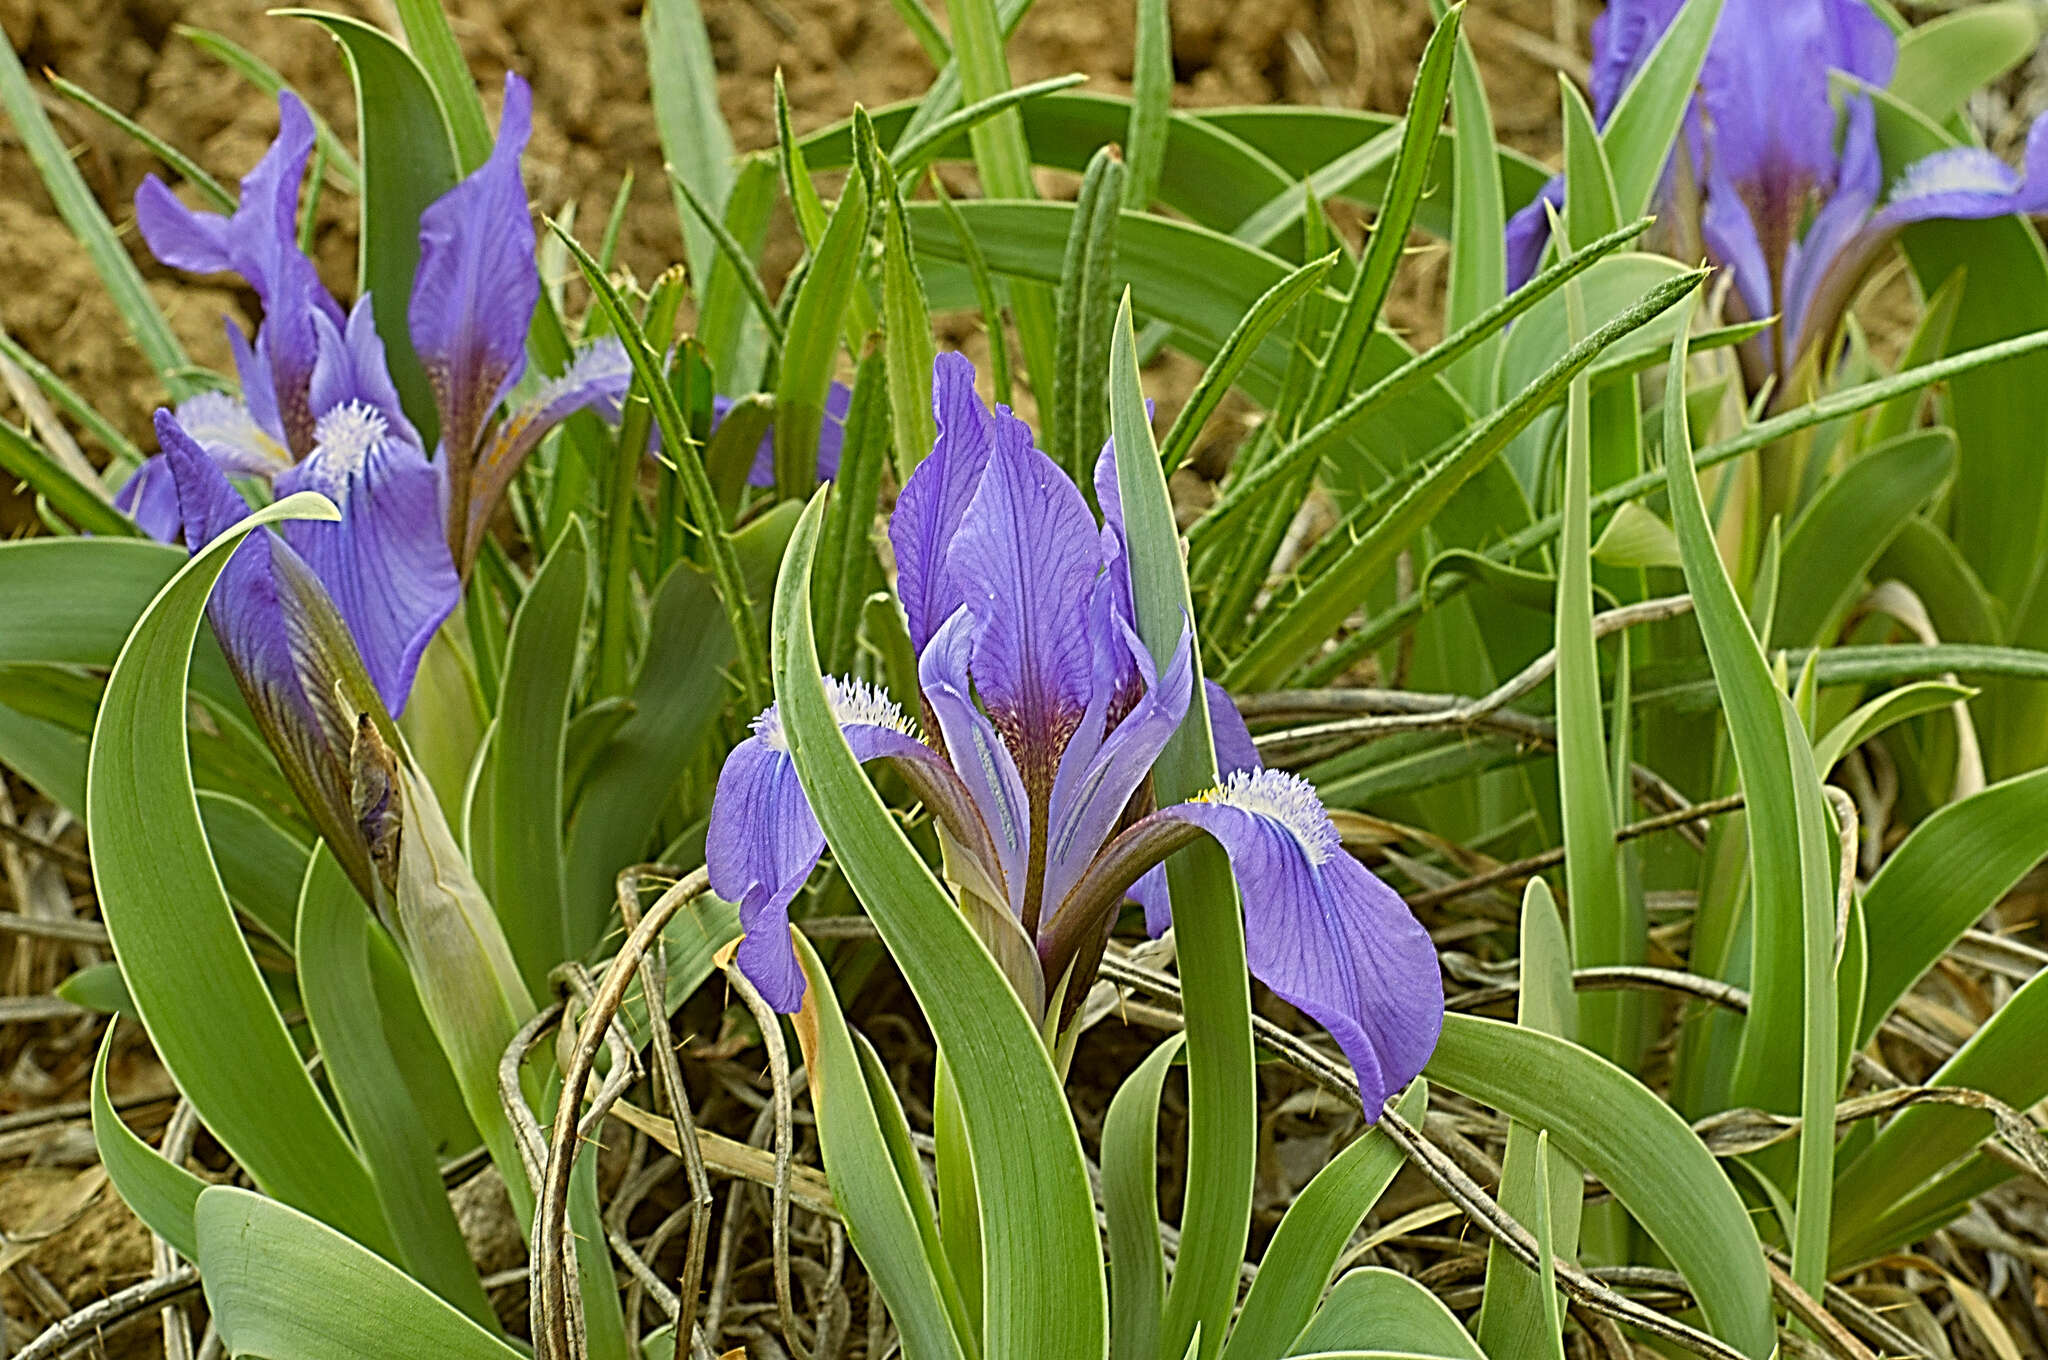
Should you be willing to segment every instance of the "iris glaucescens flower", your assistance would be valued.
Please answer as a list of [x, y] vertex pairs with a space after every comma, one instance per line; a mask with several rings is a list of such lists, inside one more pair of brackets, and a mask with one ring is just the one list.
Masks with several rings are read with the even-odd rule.
[[[825, 400], [817, 448], [816, 476], [822, 481], [836, 479], [844, 441], [844, 423], [851, 406], [851, 389], [836, 380], [830, 384]], [[748, 473], [748, 485], [764, 488], [774, 486], [773, 449], [774, 434], [772, 424], [763, 435]], [[734, 398], [719, 396], [713, 398], [713, 429], [721, 422], [734, 404]]]
[[[1081, 492], [1004, 406], [991, 414], [975, 394], [972, 364], [950, 353], [935, 365], [936, 445], [902, 490], [889, 529], [918, 670], [925, 735], [894, 703], [858, 679], [826, 680], [827, 693], [857, 759], [889, 761], [935, 815], [961, 902], [1030, 1006], [1042, 1016], [1063, 984], [1070, 1004], [1088, 987], [1119, 905], [1128, 894], [1145, 898], [1155, 931], [1165, 926], [1162, 860], [1203, 833], [1223, 846], [1242, 890], [1252, 973], [1331, 1031], [1357, 1071], [1369, 1112], [1421, 1070], [1438, 1037], [1444, 1001], [1432, 942], [1398, 896], [1346, 853], [1314, 789], [1294, 774], [1260, 768], [1242, 721], [1220, 689], [1207, 690], [1222, 772], [1218, 785], [1191, 803], [1150, 811], [1149, 770], [1190, 707], [1193, 668], [1187, 631], [1162, 672], [1135, 633], [1128, 559], [1111, 451], [1105, 450], [1094, 480], [1106, 523], [1098, 526]], [[791, 945], [787, 910], [826, 846], [796, 774], [776, 708], [770, 707], [728, 759], [718, 782], [706, 846], [712, 889], [738, 903], [746, 932], [738, 956], [743, 972], [778, 1010], [797, 1010], [806, 986]]]
[[[294, 792], [365, 899], [374, 901], [379, 870], [372, 848], [393, 840], [392, 810], [379, 799], [362, 800], [357, 765], [357, 734], [365, 721], [388, 728], [389, 720], [338, 606], [310, 560], [330, 551], [336, 524], [293, 519], [274, 532], [258, 528], [236, 547], [209, 597], [206, 611], [241, 693]], [[249, 507], [212, 454], [167, 410], [159, 409], [154, 418], [167, 475], [174, 484], [180, 534], [195, 553], [248, 515]]]
[[[508, 76], [499, 136], [488, 162], [424, 210], [407, 330], [433, 388], [441, 435], [433, 458], [400, 404], [367, 294], [344, 314], [297, 243], [296, 204], [315, 136], [311, 118], [295, 95], [281, 93], [279, 136], [245, 180], [231, 216], [188, 209], [153, 175], [136, 194], [137, 224], [159, 260], [182, 269], [240, 274], [258, 295], [264, 314], [253, 343], [228, 324], [242, 398], [209, 392], [180, 404], [174, 421], [218, 471], [269, 485], [279, 494], [318, 489], [342, 509], [341, 522], [302, 525], [289, 533], [294, 548], [339, 607], [386, 708], [402, 711], [423, 649], [455, 605], [493, 510], [526, 456], [555, 424], [581, 408], [614, 414], [630, 380], [629, 362], [615, 339], [598, 340], [502, 419], [496, 414], [525, 370], [524, 342], [539, 293], [534, 234], [518, 163], [530, 130], [530, 90], [517, 76]], [[162, 455], [147, 461], [116, 498], [146, 532], [172, 542], [192, 525], [177, 461]]]
[[[1672, 253], [1686, 259], [1704, 254], [1731, 272], [1741, 307], [1751, 318], [1779, 317], [1781, 322], [1752, 344], [1746, 358], [1753, 384], [1770, 371], [1787, 376], [1802, 357], [1828, 342], [1848, 301], [1878, 255], [1904, 225], [1939, 218], [1978, 218], [2048, 211], [2048, 134], [2038, 122], [2028, 140], [2024, 178], [1984, 149], [1957, 146], [1907, 166], [1888, 187], [1883, 183], [1872, 100], [1852, 85], [1835, 90], [1839, 75], [1878, 89], [1890, 83], [1897, 57], [1896, 36], [1863, 0], [1727, 0], [1701, 70], [1699, 86], [1659, 192], [1658, 217]], [[1593, 25], [1592, 93], [1596, 120], [1603, 124], [1682, 6], [1682, 0], [1614, 0]], [[1509, 285], [1516, 288], [1534, 273], [1549, 233], [1546, 206], [1563, 202], [1562, 180], [1554, 180], [1508, 223]]]

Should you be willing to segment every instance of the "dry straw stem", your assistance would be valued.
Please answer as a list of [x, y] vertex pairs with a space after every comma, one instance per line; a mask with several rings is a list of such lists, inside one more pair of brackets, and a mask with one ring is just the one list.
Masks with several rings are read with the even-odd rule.
[[811, 1352], [800, 1342], [790, 1286], [789, 1220], [794, 1143], [793, 1099], [787, 1049], [779, 1018], [735, 964], [729, 947], [720, 957], [721, 969], [754, 1018], [767, 1050], [773, 1091], [771, 1108], [774, 1122], [773, 1196], [771, 1210], [771, 1235], [774, 1285], [783, 1337], [798, 1360], [810, 1360]]
[[188, 1264], [119, 1291], [57, 1321], [15, 1355], [15, 1360], [55, 1360], [81, 1352], [98, 1342], [104, 1334], [150, 1311], [198, 1290], [200, 1282], [197, 1270]]
[[[667, 993], [666, 942], [657, 934], [654, 947], [641, 955], [639, 970], [653, 1056], [657, 1099], [666, 1106], [676, 1138], [670, 1148], [682, 1160], [689, 1187], [689, 1231], [685, 1259], [676, 1291], [675, 1336], [693, 1337], [713, 1200], [699, 1138], [662, 1002]], [[681, 872], [662, 865], [645, 864], [630, 867], [618, 875], [616, 889], [621, 918], [630, 935], [641, 923], [640, 896], [642, 881], [657, 874], [672, 883], [681, 880]]]
[[[564, 1002], [549, 1007], [519, 1032], [500, 1067], [501, 1094], [513, 1116], [523, 1156], [536, 1183], [537, 1205], [532, 1232], [532, 1329], [538, 1360], [580, 1360], [585, 1353], [567, 1222], [568, 1183], [580, 1146], [614, 1112], [682, 1157], [690, 1169], [692, 1226], [688, 1259], [676, 1291], [657, 1279], [614, 1222], [609, 1234], [631, 1271], [677, 1321], [677, 1334], [702, 1353], [707, 1347], [695, 1315], [711, 1199], [706, 1165], [713, 1160], [747, 1179], [760, 1179], [759, 1152], [694, 1128], [661, 1003], [665, 971], [657, 953], [661, 932], [674, 916], [709, 889], [703, 869], [675, 880], [642, 916], [637, 904], [642, 881], [673, 873], [660, 865], [641, 865], [621, 873], [618, 888], [622, 913], [630, 928], [627, 940], [595, 986], [579, 964], [563, 965], [552, 979], [570, 992], [580, 1011], [551, 1130], [543, 1151], [540, 1127], [519, 1099], [518, 1067], [551, 1025], [572, 1023]], [[829, 1210], [830, 1199], [807, 1170], [798, 1192], [791, 1071], [778, 1019], [743, 975], [723, 960], [732, 989], [754, 1014], [768, 1052], [773, 1089], [774, 1150], [769, 1175], [775, 1288], [784, 1342], [799, 1357], [808, 1356], [793, 1302], [789, 1244], [790, 1203]], [[621, 1102], [639, 1072], [638, 1057], [618, 1014], [636, 978], [647, 998], [657, 1087], [672, 1115], [664, 1120]], [[611, 1051], [611, 1072], [585, 1111], [584, 1094], [601, 1048]]]
[[[1278, 750], [1317, 745], [1340, 750], [1352, 739], [1369, 740], [1398, 733], [1458, 729], [1490, 731], [1538, 746], [1554, 747], [1557, 739], [1555, 723], [1507, 708], [1542, 684], [1557, 668], [1557, 652], [1552, 648], [1488, 694], [1476, 698], [1373, 688], [1273, 691], [1239, 697], [1237, 704], [1246, 720], [1327, 717], [1326, 721], [1261, 734], [1254, 740], [1262, 755]], [[1679, 617], [1691, 611], [1691, 596], [1682, 594], [1629, 604], [1597, 615], [1592, 622], [1595, 640], [1632, 626]], [[1632, 762], [1630, 779], [1639, 799], [1675, 813], [1693, 807], [1675, 787], [1648, 767]], [[1703, 847], [1706, 830], [1703, 819], [1679, 818], [1678, 829], [1698, 848]]]
[[[1418, 909], [1454, 899], [1485, 888], [1529, 877], [1564, 863], [1566, 856], [1565, 848], [1560, 847], [1537, 855], [1502, 864], [1479, 874], [1405, 897], [1409, 905]], [[1705, 818], [1741, 809], [1744, 801], [1740, 793], [1689, 806], [1639, 821], [1617, 829], [1614, 838], [1617, 843], [1635, 839], [1666, 829], [1687, 828], [1703, 823]]]

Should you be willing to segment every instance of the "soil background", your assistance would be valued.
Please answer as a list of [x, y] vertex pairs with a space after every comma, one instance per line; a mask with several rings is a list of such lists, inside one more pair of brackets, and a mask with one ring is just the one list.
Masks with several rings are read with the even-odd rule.
[[[309, 22], [270, 17], [248, 0], [0, 0], [0, 24], [32, 73], [53, 69], [134, 118], [231, 184], [259, 157], [276, 129], [275, 105], [179, 33], [184, 25], [228, 35], [270, 63], [346, 138], [353, 137], [353, 95], [334, 43]], [[618, 261], [645, 280], [679, 257], [680, 240], [649, 100], [639, 3], [634, 0], [451, 0], [453, 27], [495, 113], [503, 72], [518, 69], [536, 90], [535, 130], [525, 169], [537, 208], [556, 214], [571, 201], [587, 231], [598, 230], [628, 169], [637, 177], [621, 235]], [[1397, 110], [1404, 105], [1430, 21], [1425, 0], [1174, 0], [1176, 102], [1187, 106], [1285, 101]], [[856, 101], [875, 107], [919, 94], [935, 71], [887, 0], [702, 0], [726, 113], [741, 151], [773, 145], [772, 75], [782, 69], [800, 133], [847, 115]], [[53, 208], [12, 128], [0, 126], [0, 322], [147, 448], [149, 412], [162, 395], [90, 266]], [[82, 172], [129, 243], [194, 362], [225, 368], [224, 313], [246, 329], [255, 319], [254, 296], [224, 281], [198, 282], [155, 265], [132, 231], [132, 194], [156, 158], [118, 129], [44, 87], [45, 103]], [[1584, 25], [1594, 10], [1567, 0], [1502, 0], [1468, 17], [1504, 141], [1541, 156], [1555, 152], [1558, 64], [1583, 75]], [[1133, 34], [1132, 5], [1091, 0], [1038, 0], [1010, 46], [1018, 82], [1081, 71], [1096, 90], [1128, 90]], [[315, 255], [337, 295], [351, 296], [356, 236], [351, 199], [334, 193], [323, 202]], [[785, 219], [772, 234], [766, 269], [772, 279], [795, 261], [796, 236]], [[327, 0], [328, 7], [398, 28], [390, 5], [371, 0]], [[1427, 307], [1406, 306], [1394, 317], [1423, 325]]]
[[[276, 105], [181, 34], [185, 26], [222, 33], [268, 61], [348, 140], [354, 133], [353, 91], [337, 48], [317, 27], [243, 0], [0, 0], [0, 25], [34, 77], [49, 69], [92, 91], [232, 184], [262, 153], [276, 130]], [[571, 202], [587, 232], [603, 223], [625, 172], [636, 176], [616, 258], [643, 281], [681, 257], [677, 216], [664, 182], [636, 0], [450, 0], [453, 27], [495, 117], [503, 72], [519, 70], [535, 88], [535, 129], [524, 167], [537, 209], [559, 214]], [[101, 1182], [81, 1110], [101, 1018], [0, 1018], [0, 1253], [0, 1355], [8, 1354], [55, 1318], [152, 1274], [148, 1234]], [[1426, 0], [1173, 0], [1176, 103], [1189, 106], [1285, 101], [1397, 111], [1404, 106], [1430, 21]], [[936, 72], [887, 0], [700, 0], [719, 70], [721, 103], [742, 152], [773, 146], [772, 77], [783, 71], [799, 132], [922, 92]], [[163, 394], [92, 268], [55, 211], [14, 129], [0, 117], [0, 324], [148, 450], [150, 413]], [[223, 318], [249, 331], [258, 317], [254, 295], [226, 280], [195, 280], [154, 264], [133, 229], [132, 198], [145, 173], [165, 169], [128, 135], [38, 81], [44, 104], [195, 362], [226, 370]], [[1538, 155], [1556, 154], [1556, 69], [1583, 76], [1584, 26], [1594, 9], [1559, 0], [1500, 0], [1468, 16], [1504, 141]], [[1095, 90], [1128, 91], [1134, 30], [1130, 0], [1038, 0], [1009, 47], [1016, 81], [1081, 71]], [[0, 968], [10, 997], [37, 1001], [74, 969], [99, 957], [92, 948], [0, 934]], [[91, 914], [87, 885], [0, 845], [6, 889], [17, 910]], [[170, 1111], [167, 1080], [138, 1035], [123, 1046], [112, 1084], [136, 1129], [153, 1141]], [[338, 192], [323, 196], [314, 257], [337, 296], [352, 296], [356, 241], [353, 200]], [[1407, 269], [1393, 318], [1426, 331], [1436, 269]], [[797, 235], [785, 215], [772, 226], [765, 271], [773, 284], [797, 259]], [[162, 1354], [159, 1329], [143, 1324], [108, 1339], [113, 1356]], [[1194, 365], [1166, 360], [1155, 385], [1170, 410], [1197, 376]], [[393, 8], [377, 0], [322, 0], [325, 6], [398, 29]], [[0, 531], [33, 532], [31, 507], [0, 487]], [[50, 806], [0, 805], [0, 819], [38, 823]], [[78, 832], [57, 821], [35, 829], [75, 844]], [[959, 322], [947, 337], [974, 350], [981, 343]], [[1052, 176], [1044, 191], [1070, 195], [1072, 178]]]
[[[50, 1006], [46, 993], [75, 969], [102, 957], [94, 947], [0, 932], [0, 1355], [9, 1354], [55, 1318], [152, 1274], [148, 1236], [100, 1179], [81, 1106], [103, 1019]], [[32, 73], [53, 69], [134, 118], [231, 184], [259, 157], [276, 129], [275, 105], [180, 34], [183, 25], [224, 33], [276, 67], [343, 136], [353, 138], [353, 94], [338, 51], [312, 23], [272, 17], [248, 0], [0, 0], [0, 26]], [[681, 255], [677, 219], [663, 179], [636, 0], [448, 0], [455, 31], [495, 113], [503, 72], [518, 69], [536, 90], [535, 131], [524, 168], [537, 207], [557, 215], [571, 202], [586, 232], [597, 232], [628, 169], [636, 176], [617, 255], [621, 266], [649, 280]], [[1183, 107], [1282, 101], [1395, 111], [1403, 107], [1431, 20], [1425, 0], [1172, 0], [1177, 103]], [[799, 132], [921, 92], [935, 73], [888, 0], [700, 0], [714, 48], [723, 107], [742, 152], [772, 146], [772, 76], [784, 72]], [[0, 117], [0, 323], [146, 449], [159, 389], [98, 279], [49, 201], [13, 128]], [[1555, 162], [1558, 71], [1583, 79], [1593, 0], [1474, 0], [1466, 19], [1504, 143]], [[155, 159], [125, 134], [41, 85], [45, 105], [196, 363], [227, 367], [222, 317], [248, 331], [256, 318], [254, 295], [220, 281], [196, 281], [156, 266], [134, 237], [131, 198]], [[1037, 0], [1009, 48], [1018, 82], [1078, 71], [1098, 90], [1128, 90], [1133, 30], [1131, 0]], [[25, 915], [90, 915], [90, 883], [76, 871], [22, 854], [0, 839], [0, 893]], [[120, 1050], [112, 1085], [138, 1131], [154, 1140], [170, 1112], [167, 1079], [134, 1034]], [[1405, 268], [1389, 316], [1423, 342], [1433, 338], [1443, 255], [1427, 246]], [[314, 253], [331, 288], [350, 297], [355, 255], [354, 202], [335, 193], [324, 198]], [[64, 815], [0, 780], [0, 819], [69, 846], [80, 841]], [[1983, 120], [2008, 144], [2042, 91], [2040, 61]], [[766, 271], [772, 284], [797, 258], [796, 233], [784, 217], [772, 229]], [[109, 1340], [104, 1355], [161, 1355], [158, 1330], [145, 1324]], [[1167, 360], [1153, 388], [1171, 410], [1195, 376], [1194, 366]], [[390, 5], [379, 0], [323, 0], [324, 6], [398, 28]], [[0, 486], [0, 533], [30, 532], [28, 508]], [[950, 342], [975, 344], [964, 324], [947, 331]], [[1046, 192], [1071, 192], [1071, 179], [1047, 178]]]

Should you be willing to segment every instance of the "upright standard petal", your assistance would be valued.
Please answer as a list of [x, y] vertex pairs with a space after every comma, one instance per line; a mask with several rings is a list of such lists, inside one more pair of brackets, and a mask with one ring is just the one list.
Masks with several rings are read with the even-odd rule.
[[[800, 1006], [806, 984], [789, 938], [788, 907], [824, 852], [824, 835], [804, 795], [776, 707], [772, 706], [753, 721], [753, 735], [734, 749], [719, 775], [707, 833], [706, 864], [712, 890], [738, 906], [745, 934], [736, 956], [743, 973], [775, 1010], [793, 1014]], [[885, 756], [928, 761], [933, 753], [914, 734], [898, 708], [862, 680], [826, 678], [825, 687], [835, 715], [856, 759], [864, 762]]]
[[1244, 903], [1247, 950], [1251, 973], [1279, 995], [1324, 1026], [1337, 1041], [1357, 1074], [1367, 1118], [1376, 1118], [1383, 1101], [1421, 1072], [1440, 1036], [1444, 1003], [1438, 963], [1431, 938], [1396, 894], [1344, 851], [1314, 789], [1294, 774], [1268, 770], [1234, 775], [1204, 798], [1154, 815], [1190, 824], [1214, 838], [1226, 851]]
[[530, 132], [531, 92], [523, 78], [507, 73], [498, 141], [485, 164], [425, 209], [420, 218], [420, 256], [408, 313], [409, 335], [431, 382], [440, 418], [441, 443], [447, 455], [466, 466], [480, 442], [489, 417], [523, 372], [525, 336], [540, 293], [535, 256], [536, 240], [519, 163]]
[[1535, 275], [1550, 237], [1550, 209], [1562, 211], [1564, 200], [1564, 181], [1560, 174], [1546, 182], [1537, 197], [1510, 216], [1505, 227], [1506, 261], [1506, 288], [1511, 292], [1518, 290]]
[[1841, 159], [1833, 192], [1807, 225], [1803, 235], [1790, 248], [1784, 263], [1781, 295], [1782, 329], [1788, 342], [1787, 361], [1813, 345], [1827, 343], [1835, 331], [1840, 309], [1823, 303], [1821, 316], [1811, 314], [1831, 271], [1865, 229], [1882, 186], [1882, 171], [1877, 147], [1874, 109], [1868, 97], [1851, 95], [1847, 104]]
[[1034, 800], [1047, 797], [1060, 754], [1090, 703], [1094, 665], [1087, 607], [1100, 564], [1099, 532], [1082, 494], [1063, 470], [1033, 444], [1030, 429], [1006, 410], [998, 410], [988, 465], [955, 535], [948, 561], [977, 625], [972, 671], [975, 690], [1016, 760]]
[[544, 383], [496, 428], [469, 477], [466, 504], [449, 506], [451, 546], [465, 575], [481, 544], [482, 536], [505, 491], [537, 444], [559, 423], [581, 410], [593, 410], [608, 421], [616, 421], [632, 378], [631, 363], [621, 342], [607, 335], [578, 349], [563, 372]]
[[380, 414], [392, 435], [419, 445], [422, 441], [404, 413], [396, 386], [389, 374], [384, 344], [376, 329], [371, 295], [363, 294], [352, 307], [343, 328], [322, 315], [314, 318], [317, 352], [309, 387], [310, 407], [318, 416], [350, 403], [364, 403]]
[[1205, 692], [1214, 750], [1217, 761], [1219, 782], [1238, 772], [1256, 772], [1264, 767], [1246, 722], [1227, 691], [1217, 681], [1204, 679]]
[[309, 489], [323, 493], [343, 511], [340, 522], [292, 521], [284, 529], [285, 539], [312, 568], [346, 621], [385, 709], [395, 715], [403, 711], [420, 658], [433, 635], [460, 600], [460, 586], [442, 529], [439, 477], [415, 442], [393, 434], [381, 412], [359, 400], [335, 408], [322, 417], [314, 454], [277, 479], [280, 493]]
[[279, 95], [279, 133], [261, 160], [242, 180], [237, 205], [231, 217], [187, 208], [154, 173], [146, 178], [135, 199], [137, 225], [156, 259], [172, 267], [200, 273], [241, 272], [268, 310], [281, 289], [292, 286], [297, 261], [312, 269], [296, 245], [296, 213], [300, 186], [316, 139], [311, 117], [297, 96], [286, 90]]
[[965, 599], [948, 561], [952, 544], [989, 459], [995, 421], [975, 393], [973, 364], [962, 354], [942, 352], [934, 362], [933, 404], [938, 433], [933, 449], [912, 474], [900, 494], [890, 520], [889, 534], [898, 572], [898, 594], [905, 608], [912, 645], [921, 654], [931, 637]]
[[237, 205], [231, 217], [187, 208], [153, 175], [136, 195], [136, 221], [153, 252], [163, 263], [197, 272], [238, 272], [257, 294], [265, 313], [255, 352], [270, 375], [261, 384], [251, 383], [243, 346], [236, 347], [251, 410], [299, 457], [310, 449], [313, 413], [306, 394], [318, 345], [312, 322], [317, 315], [340, 325], [343, 315], [297, 242], [296, 215], [299, 189], [315, 139], [310, 115], [295, 96], [286, 91], [279, 96], [280, 133], [257, 166], [243, 180]]
[[1593, 22], [1591, 32], [1593, 58], [1590, 83], [1596, 123], [1603, 126], [1627, 86], [1641, 68], [1682, 7], [1683, 0], [1613, 0]]
[[1192, 685], [1191, 630], [1184, 630], [1163, 677], [1157, 673], [1148, 650], [1132, 630], [1118, 622], [1119, 639], [1142, 679], [1143, 693], [1127, 715], [1098, 743], [1089, 732], [1076, 733], [1061, 760], [1050, 798], [1044, 896], [1048, 918], [1057, 914], [1067, 895], [1109, 837], [1187, 712]]
[[[1254, 773], [1265, 768], [1247, 725], [1229, 695], [1215, 680], [1203, 680], [1220, 785], [1237, 773]], [[1148, 936], [1157, 939], [1172, 925], [1169, 887], [1163, 863], [1148, 870], [1126, 891], [1126, 896], [1143, 908]]]
[[1742, 195], [1773, 258], [1781, 259], [1812, 195], [1832, 187], [1835, 165], [1835, 110], [1829, 98], [1830, 28], [1826, 0], [1728, 0], [1703, 69], [1701, 99], [1711, 131], [1711, 155], [1717, 171]]
[[232, 320], [224, 319], [224, 327], [242, 393], [242, 401], [256, 426], [286, 452], [282, 457], [289, 462], [290, 438], [285, 427], [274, 372], [267, 357], [258, 346], [252, 343]]

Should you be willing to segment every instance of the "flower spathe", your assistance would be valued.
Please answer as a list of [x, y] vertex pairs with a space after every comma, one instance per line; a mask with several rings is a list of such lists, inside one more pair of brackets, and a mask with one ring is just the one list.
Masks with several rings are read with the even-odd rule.
[[[381, 718], [383, 707], [352, 641], [349, 628], [301, 549], [320, 555], [332, 547], [322, 539], [340, 529], [334, 522], [293, 520], [277, 531], [256, 530], [234, 549], [208, 600], [207, 615], [251, 714], [296, 796], [366, 900], [375, 900], [376, 874], [355, 796], [351, 754], [357, 729], [366, 714]], [[165, 481], [169, 484], [183, 538], [195, 553], [244, 518], [250, 510], [218, 464], [167, 410], [155, 414]]]
[[[902, 489], [889, 528], [917, 663], [925, 730], [862, 681], [826, 680], [827, 697], [857, 760], [889, 760], [933, 813], [965, 864], [954, 869], [966, 903], [1001, 913], [1035, 949], [1048, 995], [1072, 968], [1088, 970], [1066, 992], [1079, 997], [1125, 895], [1164, 902], [1161, 859], [1200, 834], [1221, 844], [1241, 885], [1250, 967], [1262, 981], [1327, 1027], [1354, 1064], [1370, 1112], [1419, 1072], [1440, 1033], [1443, 995], [1432, 942], [1396, 895], [1344, 852], [1313, 788], [1292, 774], [1259, 769], [1247, 733], [1219, 688], [1205, 689], [1228, 778], [1197, 801], [1148, 812], [1150, 768], [1187, 713], [1194, 691], [1190, 633], [1160, 665], [1137, 636], [1111, 450], [1105, 450], [1096, 481], [1105, 522], [1008, 409], [982, 406], [967, 359], [948, 353], [934, 367], [935, 447]], [[796, 1010], [805, 985], [790, 943], [787, 910], [825, 848], [772, 706], [729, 758], [717, 785], [706, 846], [712, 889], [738, 903], [746, 933], [738, 956], [744, 972], [778, 1010]]]
[[[1982, 148], [1954, 147], [1910, 164], [1886, 187], [1879, 159], [1874, 106], [1857, 85], [1882, 88], [1889, 83], [1897, 60], [1897, 38], [1864, 0], [1726, 0], [1701, 71], [1698, 88], [1658, 195], [1657, 213], [1677, 255], [1703, 252], [1732, 274], [1742, 309], [1751, 317], [1781, 319], [1752, 349], [1753, 368], [1785, 372], [1832, 336], [1846, 302], [1878, 253], [1905, 225], [1939, 218], [1977, 218], [2048, 210], [2048, 145], [2038, 124], [2029, 138], [2024, 178]], [[1681, 8], [1681, 0], [1614, 0], [1593, 25], [1592, 95], [1596, 119], [1602, 126]], [[1563, 203], [1563, 182], [1555, 180], [1508, 222], [1509, 285], [1516, 288], [1534, 273], [1548, 235], [1547, 207]]]
[[[530, 91], [522, 79], [508, 74], [499, 135], [489, 160], [421, 213], [421, 255], [407, 312], [409, 335], [431, 381], [440, 433], [433, 457], [399, 400], [368, 294], [343, 313], [296, 242], [296, 203], [315, 137], [309, 114], [289, 91], [280, 95], [280, 135], [243, 184], [236, 210], [228, 216], [187, 208], [154, 176], [137, 192], [137, 221], [157, 257], [182, 269], [240, 274], [257, 293], [264, 315], [253, 342], [228, 325], [242, 397], [209, 392], [179, 404], [175, 424], [222, 472], [290, 490], [320, 489], [342, 509], [343, 521], [289, 530], [287, 536], [339, 609], [388, 710], [402, 711], [425, 646], [460, 598], [461, 583], [510, 480], [546, 432], [579, 409], [614, 415], [630, 381], [630, 366], [617, 340], [603, 339], [579, 350], [565, 370], [500, 417], [524, 369], [524, 342], [539, 292], [532, 225], [518, 163], [530, 130]], [[154, 457], [121, 489], [116, 501], [150, 535], [175, 541], [183, 527], [168, 465]]]

